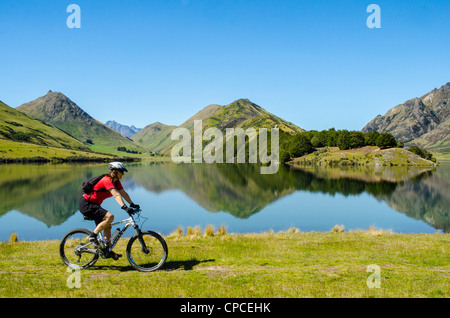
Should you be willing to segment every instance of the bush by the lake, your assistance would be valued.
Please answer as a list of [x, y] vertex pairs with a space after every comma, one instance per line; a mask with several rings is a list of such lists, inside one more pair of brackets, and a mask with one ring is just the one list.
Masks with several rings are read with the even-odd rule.
[[429, 152], [425, 149], [416, 146], [412, 146], [408, 148], [408, 152], [409, 151], [425, 159], [430, 160], [434, 162], [436, 162], [436, 158], [434, 158], [432, 153]]
[[377, 146], [383, 149], [391, 148], [399, 146], [403, 147], [403, 143], [396, 140], [392, 134], [388, 133], [380, 133], [376, 131], [365, 133], [359, 131], [339, 130], [331, 129], [319, 131], [313, 130], [293, 135], [285, 133], [280, 133], [280, 162], [286, 162], [293, 158], [302, 156], [316, 151], [316, 148], [327, 147], [337, 147], [342, 150], [354, 149], [366, 146]]

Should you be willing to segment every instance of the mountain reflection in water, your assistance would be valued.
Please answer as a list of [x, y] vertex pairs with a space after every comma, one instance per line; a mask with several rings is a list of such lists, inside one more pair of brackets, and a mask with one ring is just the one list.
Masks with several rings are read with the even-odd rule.
[[[126, 189], [132, 189], [135, 184], [153, 193], [160, 193], [170, 190], [179, 190], [208, 212], [225, 212], [239, 219], [247, 219], [261, 211], [270, 204], [297, 191], [303, 191], [330, 195], [357, 196], [366, 193], [380, 201], [386, 202], [391, 208], [411, 218], [423, 221], [446, 233], [450, 231], [449, 200], [450, 165], [434, 168], [396, 167], [355, 167], [347, 168], [280, 166], [278, 173], [271, 175], [262, 175], [258, 165], [246, 164], [189, 164], [157, 163], [129, 163], [129, 172], [122, 181]], [[49, 227], [61, 225], [78, 211], [78, 201], [82, 194], [80, 184], [92, 176], [106, 172], [104, 165], [93, 165], [46, 164], [42, 165], [0, 165], [0, 219], [10, 211], [18, 211], [44, 223]], [[142, 206], [147, 203], [139, 202]]]

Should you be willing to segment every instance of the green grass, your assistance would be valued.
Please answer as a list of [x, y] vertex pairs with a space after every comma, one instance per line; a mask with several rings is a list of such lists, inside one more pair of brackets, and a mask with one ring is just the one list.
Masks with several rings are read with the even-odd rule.
[[39, 157], [42, 158], [61, 158], [65, 159], [69, 157], [78, 157], [95, 159], [96, 158], [100, 159], [105, 158], [112, 157], [101, 154], [82, 151], [70, 149], [47, 146], [38, 145], [29, 143], [19, 142], [8, 140], [0, 139], [0, 159], [5, 159], [9, 160], [16, 159], [30, 159]]
[[97, 147], [95, 152], [88, 152], [70, 149], [46, 146], [37, 145], [29, 143], [0, 139], [0, 162], [42, 162], [46, 161], [57, 162], [66, 160], [74, 162], [79, 161], [98, 161], [121, 160], [154, 161], [169, 161], [171, 157], [152, 156], [145, 154], [133, 154], [125, 152], [117, 151], [117, 147], [111, 146]]
[[[162, 269], [151, 273], [142, 273], [132, 269], [126, 260], [124, 251], [127, 240], [122, 241], [116, 250], [125, 256], [118, 261], [100, 259], [94, 267], [80, 272], [80, 288], [68, 288], [67, 281], [72, 272], [61, 262], [58, 251], [59, 241], [40, 241], [34, 242], [0, 243], [0, 297], [246, 297], [407, 297], [450, 297], [450, 266], [449, 249], [450, 237], [446, 234], [397, 234], [373, 230], [367, 231], [318, 233], [314, 232], [302, 233], [291, 231], [281, 233], [247, 234], [243, 235], [231, 234], [210, 236], [198, 235], [183, 236], [175, 235], [166, 238], [169, 249], [169, 259]], [[380, 288], [368, 288], [367, 281], [372, 273], [366, 271], [371, 263], [380, 267]]]
[[109, 154], [117, 156], [130, 157], [136, 158], [143, 157], [148, 157], [149, 155], [147, 150], [147, 153], [142, 153], [143, 149], [139, 149], [141, 150], [141, 154], [137, 154], [129, 153], [123, 151], [119, 151], [117, 150], [118, 146], [106, 145], [91, 145], [90, 148], [93, 152], [105, 154]]
[[450, 161], [450, 153], [448, 152], [444, 153], [438, 152], [434, 152], [433, 154], [437, 159], [439, 161]]

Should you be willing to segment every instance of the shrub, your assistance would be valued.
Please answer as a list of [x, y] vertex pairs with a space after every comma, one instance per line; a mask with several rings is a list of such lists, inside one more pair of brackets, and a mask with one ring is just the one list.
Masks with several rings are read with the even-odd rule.
[[362, 132], [358, 131], [350, 131], [349, 134], [348, 139], [349, 137], [348, 145], [349, 143], [349, 148], [354, 149], [352, 148], [357, 148], [365, 146], [366, 144], [365, 140], [364, 135]]
[[[437, 160], [433, 157], [432, 153], [429, 152], [425, 149], [420, 148], [416, 146], [412, 146], [407, 150], [425, 159], [435, 162]], [[434, 161], [432, 160], [434, 159]]]
[[397, 142], [394, 136], [389, 133], [380, 133], [376, 140], [376, 146], [380, 147], [382, 149], [396, 147], [397, 143]]
[[287, 150], [291, 158], [292, 157], [299, 157], [309, 153], [313, 150], [313, 147], [310, 141], [307, 137], [302, 134], [299, 134], [294, 136], [291, 140], [288, 145], [288, 149]]
[[377, 138], [379, 137], [380, 133], [377, 131], [372, 131], [370, 132], [365, 134], [365, 141], [366, 145], [371, 146], [376, 146], [377, 144]]
[[350, 135], [348, 131], [346, 130], [341, 130], [343, 131], [339, 131], [337, 139], [337, 148], [338, 146], [340, 150], [345, 150], [350, 149], [349, 136]]

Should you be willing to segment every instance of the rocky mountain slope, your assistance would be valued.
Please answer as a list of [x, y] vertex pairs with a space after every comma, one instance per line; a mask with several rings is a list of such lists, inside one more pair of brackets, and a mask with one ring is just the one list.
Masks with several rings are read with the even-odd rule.
[[117, 122], [113, 120], [110, 120], [106, 122], [106, 126], [107, 126], [121, 134], [121, 135], [125, 137], [130, 138], [135, 134], [141, 130], [141, 128], [136, 128], [134, 125], [130, 126], [124, 125]]
[[379, 132], [389, 132], [407, 145], [416, 145], [433, 151], [446, 152], [450, 152], [450, 82], [437, 89], [433, 90], [419, 98], [414, 98], [392, 108], [383, 116], [379, 115], [367, 124], [361, 131], [368, 132], [375, 130]]

